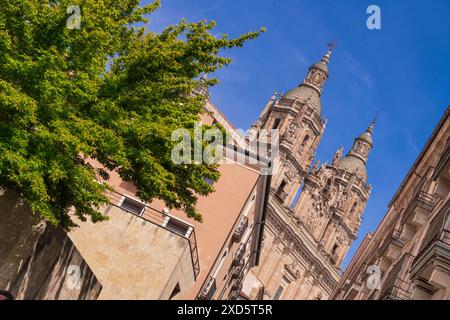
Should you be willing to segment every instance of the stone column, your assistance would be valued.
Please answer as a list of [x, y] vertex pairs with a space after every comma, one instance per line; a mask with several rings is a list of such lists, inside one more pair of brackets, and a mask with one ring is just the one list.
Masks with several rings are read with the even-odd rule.
[[272, 243], [270, 251], [266, 259], [262, 265], [261, 263], [261, 268], [258, 273], [258, 276], [260, 280], [267, 289], [268, 287], [267, 285], [273, 274], [279, 262], [282, 257], [282, 253], [280, 254], [276, 248], [281, 242], [281, 236], [276, 236]]
[[297, 299], [302, 300], [306, 300], [309, 293], [313, 285], [314, 276], [313, 278], [314, 269], [311, 265], [305, 272], [300, 286], [299, 287], [295, 295]]
[[284, 256], [290, 252], [290, 248], [288, 247], [284, 247], [275, 264], [270, 273], [270, 279], [267, 284], [267, 289], [273, 294], [276, 289], [278, 286], [278, 284], [281, 279], [280, 274], [280, 270], [284, 269], [285, 260], [284, 262]]

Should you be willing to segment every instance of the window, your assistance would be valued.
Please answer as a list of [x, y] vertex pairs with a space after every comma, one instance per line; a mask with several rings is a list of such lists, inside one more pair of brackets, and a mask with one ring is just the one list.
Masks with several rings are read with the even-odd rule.
[[136, 200], [126, 197], [125, 196], [122, 202], [121, 202], [119, 206], [126, 211], [127, 211], [136, 215], [142, 215], [145, 209], [145, 205], [142, 203]]
[[273, 130], [278, 129], [280, 123], [280, 119], [278, 118], [276, 119], [275, 120], [272, 128]]
[[306, 135], [303, 140], [302, 144], [300, 145], [305, 146], [309, 140], [309, 135]]
[[280, 282], [279, 286], [276, 291], [273, 297], [273, 300], [280, 300], [285, 289], [289, 286], [290, 282], [289, 281], [284, 275]]
[[284, 288], [281, 284], [277, 289], [277, 292], [276, 290], [274, 297], [273, 295], [273, 300], [279, 300], [284, 289]]
[[279, 194], [283, 193], [285, 188], [287, 184], [286, 181], [283, 180], [280, 185], [277, 192]]
[[300, 146], [299, 151], [301, 154], [304, 151], [305, 147], [307, 144], [310, 138], [309, 135], [306, 135], [303, 140]]
[[337, 244], [335, 244], [332, 250], [332, 256], [334, 256], [336, 254], [339, 247], [339, 245]]
[[357, 202], [354, 202], [354, 203], [351, 209], [350, 214], [351, 219], [354, 215], [357, 208], [357, 204], [358, 206]]
[[190, 226], [182, 222], [175, 219], [169, 217], [169, 218], [165, 226], [168, 229], [182, 236], [188, 236], [188, 232], [190, 231]]
[[330, 177], [327, 181], [326, 185], [323, 190], [323, 193], [328, 193], [329, 189], [330, 190], [332, 182]]

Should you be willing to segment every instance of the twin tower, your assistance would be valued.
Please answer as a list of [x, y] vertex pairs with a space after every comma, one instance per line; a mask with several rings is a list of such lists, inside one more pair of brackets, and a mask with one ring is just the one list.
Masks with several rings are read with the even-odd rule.
[[271, 99], [250, 131], [250, 136], [261, 129], [279, 129], [280, 143], [278, 165], [272, 178], [272, 188], [270, 196], [262, 258], [259, 266], [253, 271], [265, 289], [264, 299], [319, 299], [328, 297], [339, 277], [339, 268], [360, 227], [362, 215], [371, 192], [371, 187], [367, 182], [366, 162], [373, 145], [372, 137], [375, 121], [370, 124], [366, 131], [356, 138], [350, 151], [343, 157], [343, 148], [339, 149], [330, 163], [320, 165], [314, 161], [316, 151], [326, 126], [326, 121], [322, 116], [321, 96], [326, 82], [329, 77], [328, 66], [332, 52], [331, 48], [321, 60], [310, 67], [306, 77], [300, 85], [282, 96], [274, 95]]

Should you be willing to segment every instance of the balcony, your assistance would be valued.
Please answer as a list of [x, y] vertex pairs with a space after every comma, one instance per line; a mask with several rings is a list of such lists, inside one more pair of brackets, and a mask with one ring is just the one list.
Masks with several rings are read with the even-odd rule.
[[410, 300], [410, 299], [412, 292], [412, 287], [411, 283], [408, 282], [398, 278], [394, 279], [389, 290], [384, 291], [382, 295], [380, 297], [381, 300]]
[[411, 296], [412, 290], [412, 284], [406, 279], [405, 272], [409, 267], [410, 262], [415, 257], [409, 254], [404, 254], [403, 256], [396, 264], [392, 269], [388, 271], [382, 283], [380, 294], [380, 300], [409, 300]]
[[404, 245], [404, 241], [401, 238], [400, 231], [396, 229], [394, 229], [391, 234], [387, 237], [385, 241], [381, 247], [379, 252], [382, 257], [387, 259], [391, 261], [391, 262], [396, 260], [400, 254], [402, 249]]
[[[446, 218], [448, 220], [447, 213], [450, 208], [450, 204], [448, 202], [441, 211], [436, 216], [431, 223], [419, 252], [416, 258], [411, 265], [411, 278], [417, 282], [418, 281], [424, 282], [434, 289], [434, 291], [442, 289], [443, 290], [447, 290], [450, 282], [450, 230], [445, 228]], [[420, 291], [422, 289], [415, 288]]]
[[240, 292], [242, 291], [244, 278], [243, 268], [244, 264], [242, 263], [241, 265], [242, 267], [238, 273], [237, 268], [235, 268], [236, 273], [233, 272], [233, 276], [235, 276], [231, 286], [230, 291], [228, 298], [230, 300], [236, 300], [239, 296]]
[[234, 290], [231, 290], [228, 298], [230, 300], [235, 300], [239, 298], [240, 293], [242, 290], [242, 284], [238, 285]]
[[215, 293], [217, 289], [216, 283], [216, 279], [210, 276], [205, 283], [205, 284], [198, 297], [199, 300], [211, 300]]
[[231, 279], [238, 279], [241, 275], [243, 271], [244, 267], [244, 264], [242, 263], [238, 265], [239, 266], [234, 267], [231, 275]]
[[242, 273], [233, 283], [231, 287], [231, 290], [238, 290], [240, 292], [242, 288], [244, 277], [244, 276]]
[[423, 226], [427, 221], [429, 215], [433, 210], [435, 208], [438, 201], [438, 198], [425, 192], [420, 192], [415, 196], [410, 204], [407, 208], [405, 212], [402, 220], [402, 224], [407, 224], [413, 226], [417, 229]]
[[242, 238], [242, 237], [246, 230], [248, 226], [248, 217], [246, 216], [242, 216], [240, 220], [233, 233], [232, 237], [232, 241], [235, 242], [240, 242]]
[[239, 248], [236, 253], [233, 259], [233, 265], [236, 266], [240, 264], [241, 264], [243, 258], [245, 254], [246, 248], [246, 244], [240, 244]]

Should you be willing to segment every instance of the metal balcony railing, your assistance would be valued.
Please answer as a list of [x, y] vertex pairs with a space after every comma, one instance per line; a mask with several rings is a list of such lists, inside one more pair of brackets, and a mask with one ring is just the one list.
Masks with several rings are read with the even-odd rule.
[[[197, 279], [197, 277], [200, 272], [200, 267], [195, 230], [193, 226], [188, 224], [182, 220], [172, 216], [170, 216], [166, 213], [153, 208], [144, 203], [138, 201], [131, 195], [127, 195], [114, 191], [107, 191], [105, 195], [109, 198], [110, 205], [117, 207], [126, 212], [166, 230], [188, 240], [191, 254], [191, 258], [194, 274], [194, 278]], [[129, 206], [123, 206], [124, 199], [130, 199], [136, 204], [133, 208], [133, 203]], [[142, 209], [138, 214], [136, 209], [138, 205]], [[170, 220], [173, 222], [171, 226], [166, 223]]]
[[384, 291], [383, 295], [381, 296], [381, 300], [409, 300], [411, 296], [412, 292], [412, 285], [411, 283], [398, 278], [396, 278], [389, 290]]

